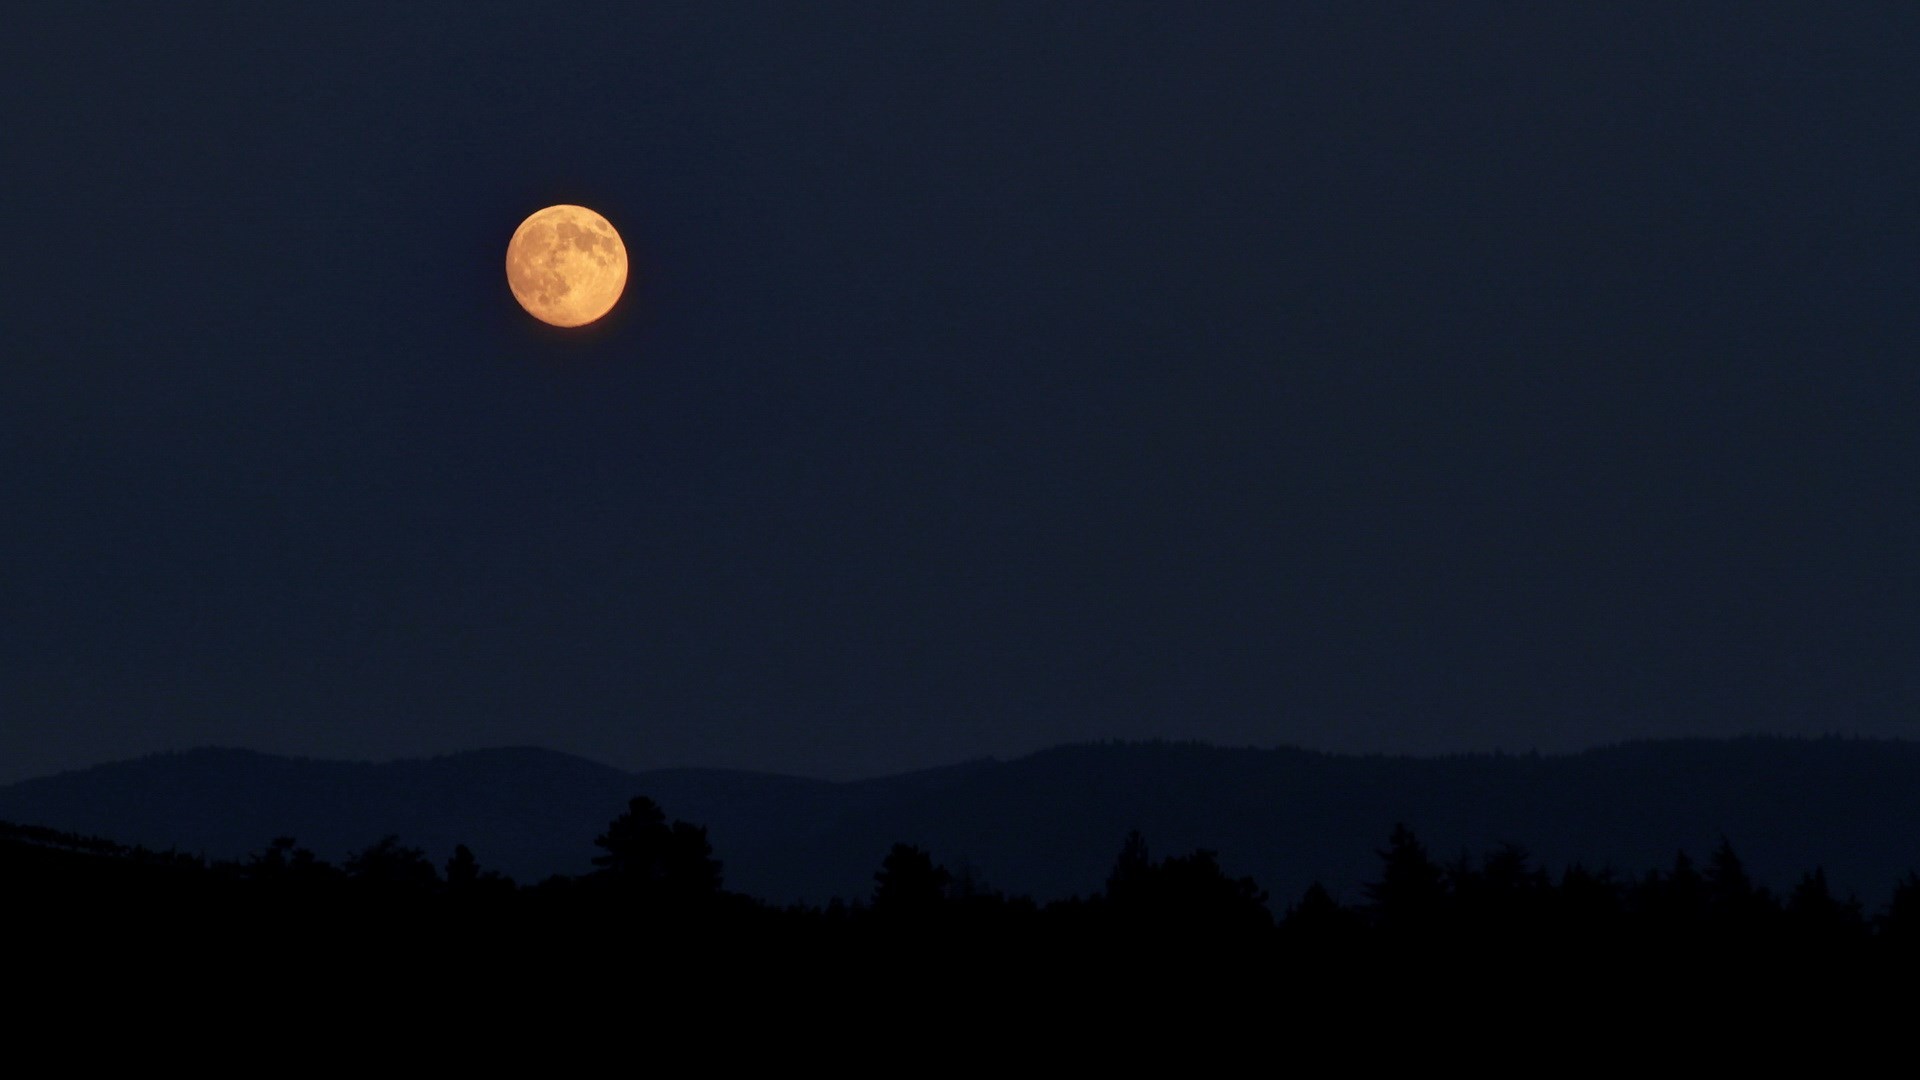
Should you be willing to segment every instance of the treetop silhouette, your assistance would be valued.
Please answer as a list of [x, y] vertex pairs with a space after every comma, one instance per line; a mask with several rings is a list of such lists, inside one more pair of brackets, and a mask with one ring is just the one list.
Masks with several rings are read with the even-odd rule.
[[619, 888], [652, 897], [685, 899], [712, 896], [722, 889], [722, 864], [714, 858], [705, 827], [676, 820], [669, 824], [663, 810], [648, 797], [634, 797], [625, 811], [608, 824], [607, 831], [593, 841], [604, 853], [593, 858], [597, 878]]

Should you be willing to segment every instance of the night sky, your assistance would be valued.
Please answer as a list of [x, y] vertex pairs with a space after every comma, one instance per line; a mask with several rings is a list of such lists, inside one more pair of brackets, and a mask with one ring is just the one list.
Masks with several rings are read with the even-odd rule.
[[[1353, 751], [1566, 750], [1632, 738], [1760, 732], [1920, 735], [1920, 272], [1920, 4], [1167, 3], [647, 3], [584, 5], [11, 4], [0, 35], [0, 781], [203, 743], [362, 759], [536, 743], [632, 768], [700, 763], [845, 778], [1101, 738], [1170, 738]], [[537, 324], [513, 302], [501, 266], [515, 225], [557, 201], [594, 207], [626, 237], [634, 275], [611, 316], [574, 332]]]

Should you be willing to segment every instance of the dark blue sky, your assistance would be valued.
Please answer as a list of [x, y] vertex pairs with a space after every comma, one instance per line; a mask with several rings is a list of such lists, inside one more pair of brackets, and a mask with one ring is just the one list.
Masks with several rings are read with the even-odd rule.
[[[0, 484], [0, 780], [206, 742], [322, 756], [384, 757], [533, 742], [628, 766], [711, 763], [844, 777], [1102, 737], [1165, 737], [1352, 750], [1563, 749], [1644, 736], [1757, 732], [1920, 734], [1920, 303], [1920, 7], [1905, 3], [1508, 5], [1239, 2], [732, 4], [703, 0], [557, 15], [516, 5], [16, 4], [0, 39]], [[561, 200], [594, 206], [627, 237], [636, 274], [619, 309], [582, 333], [541, 327], [515, 306], [500, 269], [508, 237], [526, 213]]]

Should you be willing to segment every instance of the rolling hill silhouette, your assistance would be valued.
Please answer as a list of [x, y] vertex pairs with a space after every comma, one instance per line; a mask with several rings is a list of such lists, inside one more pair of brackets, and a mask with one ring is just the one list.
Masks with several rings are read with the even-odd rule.
[[593, 839], [633, 795], [648, 794], [675, 817], [707, 825], [729, 887], [776, 902], [867, 896], [880, 858], [894, 841], [909, 841], [987, 885], [1044, 900], [1098, 889], [1127, 830], [1140, 828], [1158, 855], [1211, 847], [1232, 873], [1253, 875], [1283, 907], [1317, 880], [1348, 900], [1377, 872], [1375, 853], [1396, 822], [1407, 822], [1440, 858], [1518, 842], [1556, 871], [1573, 860], [1634, 874], [1671, 863], [1677, 849], [1701, 856], [1727, 836], [1760, 882], [1784, 890], [1804, 871], [1823, 864], [1836, 889], [1878, 904], [1901, 874], [1920, 866], [1920, 743], [1755, 738], [1634, 743], [1562, 756], [1367, 757], [1162, 743], [1065, 746], [1007, 762], [988, 761], [841, 784], [736, 770], [682, 769], [630, 773], [553, 751], [512, 747], [382, 764], [297, 760], [238, 750], [195, 750], [106, 765], [0, 787], [0, 819], [233, 859], [287, 834], [333, 861], [393, 833], [440, 861], [464, 842], [489, 866], [525, 882], [588, 870]]

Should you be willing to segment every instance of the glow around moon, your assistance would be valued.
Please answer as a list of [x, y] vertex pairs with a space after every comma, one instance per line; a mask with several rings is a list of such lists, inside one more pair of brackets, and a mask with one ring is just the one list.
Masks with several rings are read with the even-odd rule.
[[629, 271], [625, 245], [611, 224], [599, 214], [582, 206], [563, 204], [544, 208], [525, 219], [514, 232], [506, 255], [506, 273], [511, 290], [520, 304], [533, 316], [552, 325], [567, 327], [584, 325], [603, 317], [621, 297]]

